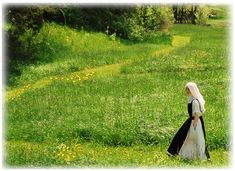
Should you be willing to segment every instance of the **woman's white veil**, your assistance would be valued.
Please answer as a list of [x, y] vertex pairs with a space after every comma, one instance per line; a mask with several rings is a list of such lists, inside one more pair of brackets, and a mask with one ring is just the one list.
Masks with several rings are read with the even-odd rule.
[[198, 99], [198, 100], [200, 104], [201, 111], [204, 112], [205, 110], [205, 106], [204, 108], [205, 101], [198, 88], [196, 84], [197, 83], [192, 82], [188, 82], [185, 87], [188, 87], [193, 96], [197, 99]]

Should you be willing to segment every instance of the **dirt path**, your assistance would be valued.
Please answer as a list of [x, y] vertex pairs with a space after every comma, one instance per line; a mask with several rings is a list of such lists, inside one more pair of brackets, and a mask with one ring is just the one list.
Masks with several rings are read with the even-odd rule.
[[[67, 82], [78, 83], [85, 80], [92, 79], [95, 75], [98, 76], [105, 76], [109, 75], [111, 76], [119, 74], [122, 66], [129, 64], [136, 61], [140, 61], [146, 58], [139, 58], [137, 59], [129, 59], [124, 61], [124, 62], [113, 64], [101, 66], [89, 69], [85, 69], [81, 71], [79, 71], [64, 75], [47, 77], [38, 81], [33, 84], [28, 84], [24, 86], [17, 88], [14, 89], [7, 92], [6, 91], [5, 98], [6, 102], [8, 102], [15, 99], [19, 97], [24, 93], [30, 91], [42, 88], [51, 84], [55, 81], [62, 81]], [[183, 47], [190, 43], [191, 39], [190, 37], [177, 36], [173, 36], [172, 45], [171, 47], [164, 48], [153, 53], [153, 56], [158, 56], [163, 54], [167, 54], [180, 47]]]

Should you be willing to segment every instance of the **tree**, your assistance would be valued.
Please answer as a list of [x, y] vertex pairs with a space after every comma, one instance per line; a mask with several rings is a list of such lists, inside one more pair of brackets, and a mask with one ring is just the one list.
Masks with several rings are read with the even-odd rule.
[[172, 7], [173, 12], [175, 20], [175, 23], [187, 23], [196, 24], [196, 20], [197, 18], [196, 16], [198, 5], [193, 4], [189, 4], [185, 5], [187, 4], [178, 5], [174, 4]]

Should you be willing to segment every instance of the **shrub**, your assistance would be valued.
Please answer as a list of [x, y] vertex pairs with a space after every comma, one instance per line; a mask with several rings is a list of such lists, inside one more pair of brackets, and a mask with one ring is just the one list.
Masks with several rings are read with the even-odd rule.
[[224, 6], [209, 6], [210, 11], [209, 12], [209, 18], [214, 19], [223, 19], [228, 17], [227, 12], [228, 9]]
[[208, 20], [209, 14], [209, 9], [208, 7], [204, 5], [199, 5], [201, 6], [198, 6], [196, 13], [196, 23], [199, 25], [206, 25]]
[[170, 6], [162, 5], [155, 6], [149, 5], [151, 6], [137, 6], [135, 12], [132, 17], [128, 20], [129, 24], [129, 28], [128, 38], [132, 40], [143, 40], [147, 38], [145, 37], [149, 37], [148, 35], [160, 30], [168, 31], [168, 28], [173, 24], [174, 20], [172, 9], [171, 10]]

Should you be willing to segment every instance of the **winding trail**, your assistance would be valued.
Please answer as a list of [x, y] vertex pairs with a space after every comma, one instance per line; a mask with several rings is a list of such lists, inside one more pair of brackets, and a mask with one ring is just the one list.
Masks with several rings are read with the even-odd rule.
[[[113, 64], [96, 67], [79, 71], [64, 75], [47, 77], [40, 80], [32, 84], [28, 84], [23, 86], [6, 92], [5, 94], [5, 98], [6, 102], [8, 102], [15, 99], [20, 97], [23, 94], [29, 91], [30, 91], [43, 88], [51, 84], [55, 81], [60, 81], [67, 82], [78, 83], [82, 81], [92, 79], [95, 75], [98, 76], [111, 76], [120, 74], [121, 68], [122, 66], [146, 59], [145, 57], [139, 58], [135, 59], [129, 59], [124, 61], [120, 63]], [[155, 58], [156, 57], [163, 54], [168, 54], [174, 50], [187, 45], [190, 43], [191, 39], [190, 37], [182, 36], [173, 36], [172, 42], [172, 46], [171, 47], [167, 47], [157, 51], [152, 54]]]

